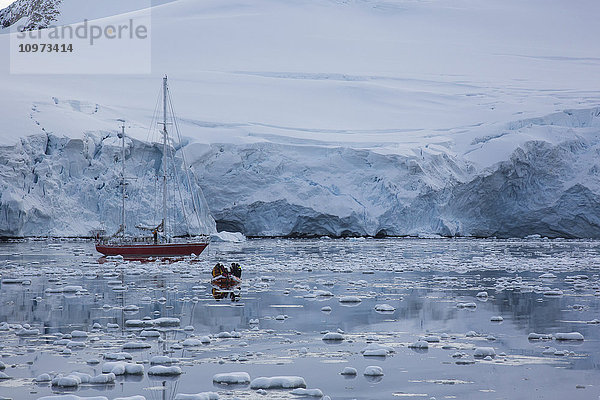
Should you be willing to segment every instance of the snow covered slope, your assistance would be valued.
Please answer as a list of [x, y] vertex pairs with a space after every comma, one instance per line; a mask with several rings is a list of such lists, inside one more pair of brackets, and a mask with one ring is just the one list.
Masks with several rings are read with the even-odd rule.
[[[596, 149], [600, 127], [597, 108], [600, 104], [600, 27], [595, 21], [600, 2], [583, 0], [576, 3], [553, 1], [440, 0], [433, 2], [401, 0], [299, 0], [295, 1], [257, 0], [177, 0], [154, 7], [152, 76], [9, 76], [6, 64], [0, 68], [0, 119], [3, 165], [21, 157], [18, 149], [33, 135], [45, 135], [63, 144], [116, 130], [116, 118], [128, 119], [132, 136], [141, 143], [150, 139], [147, 134], [162, 73], [168, 73], [187, 144], [185, 154], [190, 158], [218, 227], [254, 235], [361, 234], [417, 234], [522, 236], [535, 233], [552, 236], [600, 236], [596, 196], [600, 193]], [[2, 216], [0, 230], [6, 234], [81, 234], [81, 215], [94, 222], [100, 218], [98, 207], [109, 199], [87, 202], [66, 211], [43, 203], [48, 197], [16, 191], [15, 176], [28, 176], [45, 155], [12, 166], [0, 175]], [[86, 10], [70, 0], [63, 0], [63, 16], [86, 18]], [[50, 217], [28, 226], [33, 202]], [[31, 186], [62, 178], [63, 171], [52, 170]], [[70, 214], [73, 222], [56, 228], [55, 215]], [[0, 51], [9, 52], [8, 35], [0, 33]], [[72, 196], [68, 190], [56, 195]]]

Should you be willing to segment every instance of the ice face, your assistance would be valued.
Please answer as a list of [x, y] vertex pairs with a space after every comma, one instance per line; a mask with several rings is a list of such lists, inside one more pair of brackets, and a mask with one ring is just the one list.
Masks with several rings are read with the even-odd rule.
[[[0, 236], [89, 236], [92, 229], [105, 229], [108, 233], [116, 232], [120, 224], [121, 194], [120, 178], [121, 168], [121, 144], [114, 134], [86, 134], [83, 139], [60, 138], [53, 135], [36, 135], [23, 140], [19, 145], [9, 148], [2, 148], [2, 157], [6, 156], [12, 159], [1, 167], [8, 175], [3, 178], [0, 202]], [[126, 174], [127, 180], [126, 223], [129, 233], [136, 233], [135, 225], [153, 226], [158, 224], [162, 216], [157, 199], [161, 192], [157, 181], [162, 160], [162, 147], [129, 139], [126, 142]], [[215, 232], [215, 226], [201, 191], [195, 180], [186, 181], [180, 158], [179, 163], [172, 166], [169, 172], [177, 185], [181, 187], [182, 199], [172, 185], [169, 194], [168, 216], [173, 222], [173, 234], [183, 234], [188, 231], [194, 234]], [[191, 193], [199, 200], [195, 203], [201, 206], [197, 214], [193, 212]], [[187, 216], [188, 225], [184, 224], [183, 207]], [[193, 188], [188, 188], [190, 182]]]

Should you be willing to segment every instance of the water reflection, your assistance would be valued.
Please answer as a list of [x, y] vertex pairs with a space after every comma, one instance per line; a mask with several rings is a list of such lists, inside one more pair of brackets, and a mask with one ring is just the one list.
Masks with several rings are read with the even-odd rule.
[[[132, 352], [138, 361], [163, 353], [188, 360], [191, 374], [171, 379], [144, 375], [119, 378], [114, 386], [83, 388], [79, 391], [124, 391], [135, 395], [141, 387], [151, 387], [166, 398], [172, 398], [179, 384], [192, 385], [199, 373], [210, 387], [211, 368], [192, 369], [207, 364], [221, 368], [219, 362], [238, 363], [240, 370], [258, 369], [263, 373], [278, 373], [266, 365], [300, 364], [288, 352], [304, 347], [327, 354], [357, 354], [368, 336], [379, 342], [392, 341], [399, 350], [427, 333], [448, 334], [452, 343], [466, 341], [466, 332], [475, 332], [469, 343], [494, 347], [519, 362], [559, 363], [570, 370], [584, 370], [600, 379], [600, 330], [597, 325], [585, 323], [600, 316], [599, 285], [600, 256], [596, 242], [494, 241], [445, 240], [427, 241], [410, 239], [371, 241], [265, 240], [248, 242], [237, 247], [224, 245], [204, 261], [192, 266], [181, 262], [165, 265], [105, 262], [97, 265], [91, 243], [59, 243], [47, 249], [44, 242], [3, 244], [0, 248], [0, 323], [29, 324], [40, 331], [41, 337], [19, 337], [0, 331], [0, 339], [9, 360], [23, 365], [13, 371], [28, 379], [49, 370], [69, 372], [96, 352], [113, 351], [124, 342], [136, 338], [144, 328], [128, 328], [126, 320], [165, 317], [180, 318], [181, 326], [175, 329], [160, 329], [161, 341], [152, 339], [152, 349]], [[402, 362], [436, 362], [433, 370], [454, 361], [440, 356], [434, 344], [430, 350], [412, 349], [388, 358], [359, 357], [360, 361], [391, 367]], [[244, 266], [244, 284], [232, 286], [212, 285], [210, 271], [215, 258], [238, 259]], [[53, 343], [58, 333], [67, 334], [76, 329], [92, 332], [94, 324], [101, 325], [101, 342], [86, 342], [87, 348], [63, 356]], [[185, 348], [167, 347], [186, 338], [233, 331], [244, 332], [247, 348], [233, 341], [213, 346]], [[529, 342], [528, 333], [551, 333], [580, 331], [586, 338], [583, 342]], [[339, 330], [353, 340], [330, 344], [320, 341], [323, 332]], [[344, 380], [340, 378], [340, 397], [369, 399], [367, 388], [352, 394], [343, 392]], [[320, 360], [305, 368], [303, 373], [319, 383]], [[546, 356], [541, 353], [548, 346], [576, 353], [568, 356]], [[388, 375], [375, 381], [357, 379], [391, 392]], [[557, 297], [544, 296], [544, 288], [559, 289], [565, 294]], [[362, 301], [348, 304], [338, 302], [341, 296], [357, 296]], [[375, 305], [390, 304], [395, 311], [376, 312]], [[36, 398], [14, 388], [15, 398]], [[100, 373], [100, 368], [83, 365], [88, 373]], [[459, 308], [460, 302], [473, 302], [477, 307]], [[553, 272], [555, 279], [539, 279], [546, 272]], [[503, 323], [491, 322], [492, 316], [503, 316]], [[276, 339], [272, 341], [263, 340], [270, 330]], [[37, 356], [28, 358], [26, 349], [30, 347]], [[39, 384], [39, 392], [51, 390]], [[571, 278], [585, 273], [587, 279]], [[484, 290], [489, 296], [476, 297]], [[226, 357], [238, 355], [233, 362]], [[20, 277], [21, 283], [10, 283]], [[322, 313], [324, 306], [332, 309]]]

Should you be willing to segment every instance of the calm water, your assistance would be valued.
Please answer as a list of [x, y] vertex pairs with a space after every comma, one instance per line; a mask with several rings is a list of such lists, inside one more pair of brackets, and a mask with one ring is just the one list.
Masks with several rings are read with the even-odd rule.
[[[600, 241], [524, 241], [387, 239], [383, 240], [252, 240], [242, 244], [215, 243], [196, 263], [180, 262], [172, 264], [100, 262], [91, 242], [29, 242], [0, 244], [0, 323], [7, 322], [0, 331], [0, 355], [9, 379], [0, 379], [0, 398], [29, 399], [66, 392], [82, 396], [104, 396], [110, 399], [121, 396], [142, 395], [147, 399], [172, 399], [178, 393], [218, 392], [221, 399], [248, 398], [298, 398], [286, 390], [270, 390], [262, 395], [246, 386], [216, 386], [211, 380], [215, 373], [246, 372], [252, 377], [287, 375], [304, 377], [308, 388], [318, 388], [333, 399], [453, 398], [469, 399], [597, 399], [600, 394], [600, 323], [600, 291]], [[158, 378], [147, 375], [119, 377], [113, 385], [82, 385], [70, 391], [32, 382], [41, 373], [66, 375], [76, 370], [93, 376], [101, 373], [104, 353], [120, 352], [124, 342], [139, 341], [140, 328], [126, 328], [126, 320], [175, 316], [181, 321], [177, 328], [159, 328], [161, 337], [144, 340], [152, 347], [142, 350], [125, 350], [148, 371], [150, 357], [165, 354], [176, 359], [184, 374], [176, 378]], [[216, 261], [241, 263], [244, 271], [240, 299], [215, 300], [210, 283], [210, 270]], [[580, 332], [585, 341], [530, 341], [527, 336], [531, 333]], [[78, 339], [86, 347], [74, 347], [65, 355], [65, 343], [55, 342], [75, 330], [88, 331], [88, 339]], [[364, 357], [361, 352], [370, 342], [385, 345], [395, 350], [386, 357]], [[439, 336], [440, 342], [431, 342], [427, 350], [410, 349], [408, 345], [427, 335]], [[182, 346], [183, 339], [213, 335], [210, 345]], [[473, 357], [476, 347], [493, 347], [497, 356], [487, 360]], [[385, 374], [377, 379], [362, 376], [366, 366], [380, 366]], [[345, 340], [333, 343], [321, 340], [325, 331], [341, 331]], [[358, 375], [350, 379], [339, 374], [344, 367], [356, 367]], [[220, 332], [238, 331], [240, 338], [216, 338]], [[19, 324], [40, 331], [18, 336]], [[340, 303], [343, 296], [358, 296], [359, 303]], [[375, 305], [388, 304], [396, 311], [377, 312]], [[102, 361], [97, 366], [86, 363], [92, 357]], [[461, 303], [475, 303], [475, 307], [460, 307]], [[489, 297], [475, 297], [485, 290]], [[502, 322], [490, 321], [500, 315]]]

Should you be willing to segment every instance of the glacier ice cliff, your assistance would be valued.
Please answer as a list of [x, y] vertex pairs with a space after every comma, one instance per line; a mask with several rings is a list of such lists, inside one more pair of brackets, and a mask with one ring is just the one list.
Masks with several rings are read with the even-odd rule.
[[[121, 142], [114, 133], [85, 133], [81, 139], [65, 138], [49, 134], [39, 134], [23, 138], [16, 146], [0, 147], [0, 236], [10, 237], [31, 236], [89, 236], [91, 230], [104, 229], [109, 233], [116, 231], [120, 225], [121, 215]], [[135, 232], [135, 225], [156, 226], [162, 217], [160, 184], [156, 177], [160, 172], [162, 160], [162, 146], [126, 138], [126, 224], [129, 232]], [[168, 215], [173, 234], [179, 235], [188, 233], [195, 234], [215, 232], [215, 225], [201, 191], [194, 179], [185, 180], [180, 158], [176, 157], [169, 171], [170, 179], [182, 187], [182, 199], [173, 187], [169, 192]], [[188, 220], [187, 227], [183, 217], [184, 209]], [[192, 202], [191, 193], [196, 196], [196, 201]]]
[[[207, 232], [221, 230], [242, 232], [246, 236], [389, 236], [416, 235], [521, 237], [535, 234], [549, 237], [600, 238], [600, 108], [560, 112], [540, 118], [511, 122], [496, 132], [470, 135], [466, 146], [419, 150], [409, 154], [392, 154], [366, 148], [362, 149], [310, 143], [279, 143], [275, 142], [188, 144], [185, 151], [193, 158], [194, 191], [202, 201], [201, 217], [191, 229]], [[25, 137], [16, 146], [0, 147], [0, 236], [87, 236], [91, 229], [103, 227], [109, 231], [118, 228], [120, 215], [120, 144], [114, 133], [87, 133], [80, 139], [69, 139], [47, 134]], [[128, 226], [155, 223], [158, 218], [154, 213], [156, 174], [162, 159], [161, 147], [128, 138], [127, 153], [128, 176], [138, 177], [128, 183]], [[481, 159], [501, 156], [502, 161], [485, 165]], [[182, 176], [179, 164], [170, 174]], [[190, 198], [185, 198], [187, 213], [191, 213]]]

